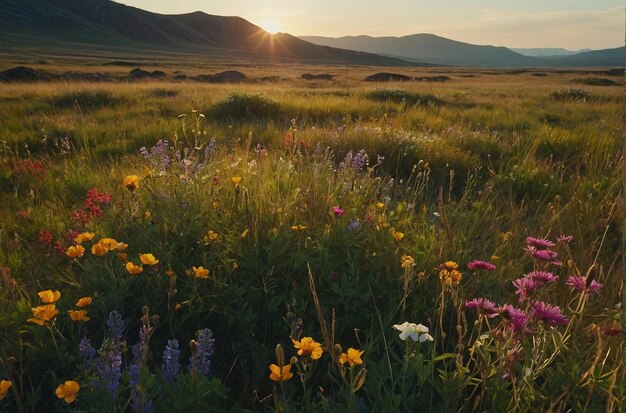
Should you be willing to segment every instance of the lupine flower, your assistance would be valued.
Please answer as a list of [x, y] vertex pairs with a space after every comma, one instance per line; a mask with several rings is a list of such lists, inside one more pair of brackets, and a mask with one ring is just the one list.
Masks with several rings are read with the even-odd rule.
[[204, 279], [208, 278], [209, 272], [209, 270], [201, 266], [197, 267], [193, 266], [192, 269], [195, 277], [198, 278]]
[[588, 286], [585, 277], [581, 276], [570, 276], [567, 281], [567, 285], [579, 291], [586, 291], [587, 296], [591, 293], [599, 294], [599, 290], [602, 289], [603, 285], [595, 280], [591, 280]]
[[56, 396], [60, 399], [62, 399], [68, 404], [72, 403], [75, 399], [80, 389], [80, 385], [75, 381], [65, 381], [65, 383], [58, 386], [55, 392]]
[[298, 349], [297, 354], [301, 356], [305, 356], [310, 357], [313, 361], [321, 358], [323, 351], [322, 347], [320, 343], [316, 342], [310, 337], [303, 337], [300, 341], [292, 339], [295, 348]]
[[125, 324], [120, 314], [116, 311], [112, 311], [107, 318], [106, 324], [111, 338], [104, 341], [100, 350], [100, 357], [96, 363], [98, 371], [99, 382], [96, 383], [96, 387], [105, 389], [114, 398], [120, 383], [122, 362], [121, 351], [121, 340], [125, 328]]
[[82, 307], [90, 305], [92, 302], [92, 297], [83, 297], [79, 299], [76, 304], [76, 307]]
[[566, 325], [570, 321], [562, 313], [561, 309], [557, 306], [551, 305], [540, 301], [536, 301], [533, 306], [531, 313], [533, 317], [542, 321], [549, 326]]
[[555, 243], [545, 238], [544, 238], [527, 237], [527, 242], [528, 246], [538, 248], [544, 249], [551, 248], [555, 246]]
[[166, 347], [163, 353], [163, 360], [162, 373], [165, 380], [169, 382], [175, 380], [178, 376], [180, 369], [180, 353], [178, 340], [174, 339], [172, 340], [168, 340]]
[[433, 341], [434, 339], [429, 333], [429, 328], [421, 324], [410, 323], [405, 321], [403, 324], [393, 325], [393, 328], [400, 331], [399, 338], [405, 342], [407, 338], [411, 338], [415, 342], [420, 341], [418, 342]]
[[496, 267], [495, 265], [489, 262], [477, 260], [475, 260], [467, 264], [469, 270], [476, 270], [493, 271], [497, 268]]
[[9, 389], [11, 388], [13, 384], [11, 381], [5, 380], [0, 380], [0, 400], [4, 399], [8, 393]]
[[355, 349], [350, 347], [346, 353], [342, 353], [339, 357], [339, 362], [342, 364], [349, 363], [350, 367], [354, 367], [356, 365], [360, 365], [364, 363], [361, 357], [364, 351]]
[[190, 364], [190, 370], [196, 369], [205, 375], [209, 375], [211, 363], [210, 359], [213, 353], [213, 348], [214, 340], [212, 337], [212, 332], [209, 328], [198, 331], [197, 342], [192, 340], [192, 354], [189, 360]]
[[159, 260], [155, 258], [154, 254], [149, 253], [145, 253], [143, 254], [139, 254], [140, 260], [142, 264], [151, 266], [155, 265], [159, 263]]
[[344, 215], [345, 212], [346, 211], [338, 206], [334, 206], [333, 205], [332, 210], [335, 216], [339, 216]]
[[95, 234], [95, 233], [88, 232], [84, 232], [79, 234], [72, 240], [78, 244], [82, 244], [83, 242], [87, 242], [92, 240], [94, 238]]
[[141, 412], [148, 413], [153, 411], [153, 404], [151, 399], [147, 395], [141, 388], [141, 370], [145, 365], [146, 360], [149, 347], [149, 341], [153, 328], [147, 324], [143, 324], [139, 333], [139, 342], [134, 345], [132, 349], [133, 355], [133, 361], [129, 369], [129, 383], [131, 387], [131, 410], [135, 412]]
[[143, 270], [142, 266], [138, 265], [136, 265], [132, 262], [128, 261], [125, 266], [127, 271], [132, 275], [137, 275], [143, 272]]
[[275, 364], [270, 364], [269, 368], [271, 372], [269, 378], [274, 381], [286, 381], [292, 378], [293, 374], [291, 371], [291, 364], [286, 365], [281, 367]]
[[360, 228], [361, 224], [358, 220], [353, 220], [348, 224], [347, 229], [352, 232], [357, 230]]
[[85, 322], [91, 319], [87, 315], [87, 311], [85, 310], [69, 310], [68, 313], [70, 317], [73, 321], [81, 322]]
[[59, 299], [61, 295], [60, 291], [56, 290], [55, 291], [49, 290], [44, 290], [46, 291], [42, 291], [38, 292], [38, 295], [44, 303], [48, 304], [52, 304], [59, 300]]
[[516, 287], [516, 292], [519, 296], [519, 302], [523, 302], [527, 299], [529, 294], [537, 289], [541, 285], [531, 277], [526, 277], [526, 276], [515, 280], [511, 283]]
[[30, 310], [32, 310], [33, 318], [28, 319], [27, 322], [32, 322], [41, 326], [45, 325], [45, 322], [50, 321], [60, 313], [56, 308], [55, 304], [48, 304], [41, 306], [35, 307]]
[[568, 236], [561, 234], [563, 235], [561, 235], [557, 237], [557, 241], [563, 243], [570, 243], [573, 239], [574, 237], [571, 235], [566, 235]]
[[136, 175], [127, 175], [123, 180], [123, 186], [127, 188], [131, 192], [135, 190], [139, 187], [139, 177]]
[[483, 298], [476, 298], [466, 302], [466, 308], [472, 309], [476, 309], [479, 313], [489, 318], [494, 318], [499, 314], [499, 310], [495, 303], [487, 299]]
[[120, 342], [125, 329], [125, 324], [120, 313], [114, 310], [115, 311], [110, 312], [106, 322], [109, 332], [112, 338], [116, 342]]
[[72, 258], [77, 258], [82, 257], [85, 251], [85, 248], [81, 245], [77, 245], [75, 246], [70, 246], [67, 250], [65, 254], [69, 257]]
[[88, 362], [88, 367], [91, 361], [95, 358], [96, 351], [93, 347], [89, 338], [83, 337], [79, 343], [79, 353], [82, 359]]
[[503, 304], [499, 309], [500, 314], [508, 321], [509, 325], [513, 331], [519, 333], [524, 332], [526, 323], [526, 315], [524, 311], [516, 308], [508, 304]]

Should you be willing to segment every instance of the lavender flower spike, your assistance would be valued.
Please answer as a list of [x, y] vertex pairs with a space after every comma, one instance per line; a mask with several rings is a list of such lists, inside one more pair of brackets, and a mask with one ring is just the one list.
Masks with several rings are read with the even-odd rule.
[[[209, 328], [198, 331], [197, 342], [192, 341], [192, 356], [190, 358], [190, 370], [196, 369], [206, 376], [210, 373], [211, 363], [210, 359], [213, 353], [213, 349], [214, 341], [212, 332]], [[194, 346], [196, 350], [193, 350]]]
[[174, 381], [177, 377], [179, 373], [180, 369], [180, 353], [178, 340], [174, 339], [172, 340], [168, 340], [166, 347], [163, 353], [163, 361], [162, 372], [164, 379], [168, 382]]

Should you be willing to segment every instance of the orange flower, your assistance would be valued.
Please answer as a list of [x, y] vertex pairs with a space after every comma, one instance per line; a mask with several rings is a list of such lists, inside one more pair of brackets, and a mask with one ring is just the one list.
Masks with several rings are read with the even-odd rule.
[[347, 352], [340, 355], [339, 360], [341, 364], [349, 363], [351, 367], [363, 364], [363, 360], [360, 358], [364, 351], [352, 348], [349, 348]]
[[126, 270], [132, 275], [137, 275], [143, 272], [143, 270], [142, 266], [138, 265], [135, 265], [132, 261], [131, 263], [130, 261], [126, 263]]
[[203, 279], [208, 278], [209, 272], [209, 270], [202, 267], [203, 266], [197, 267], [193, 266], [192, 269], [196, 278], [201, 278]]
[[87, 311], [85, 310], [69, 310], [68, 312], [70, 316], [70, 318], [74, 321], [86, 322], [91, 318], [87, 316]]
[[60, 399], [62, 399], [69, 404], [73, 402], [80, 389], [80, 385], [75, 381], [67, 381], [63, 384], [60, 384], [57, 388], [55, 392], [56, 396]]
[[271, 372], [270, 376], [269, 376], [271, 380], [276, 381], [286, 381], [292, 378], [293, 374], [291, 371], [291, 365], [289, 364], [285, 366], [281, 367], [275, 364], [270, 364], [269, 368]]
[[153, 254], [149, 253], [144, 253], [146, 254], [139, 254], [140, 259], [143, 264], [151, 266], [155, 265], [159, 263], [159, 260], [156, 259]]
[[4, 398], [7, 394], [9, 389], [12, 387], [13, 383], [10, 381], [5, 380], [1, 380], [0, 383], [0, 400], [4, 399]]
[[398, 243], [404, 238], [405, 234], [401, 232], [397, 231], [393, 230], [395, 231], [392, 231], [391, 235], [395, 241], [396, 242]]
[[92, 254], [98, 256], [102, 256], [108, 253], [109, 249], [108, 246], [101, 241], [91, 246], [93, 247], [91, 249]]
[[82, 257], [85, 251], [85, 248], [81, 245], [77, 245], [75, 246], [71, 246], [67, 249], [66, 254], [67, 256], [71, 258], [75, 258]]
[[242, 178], [239, 176], [235, 176], [231, 178], [231, 180], [237, 187], [240, 183]]
[[301, 356], [309, 356], [313, 360], [317, 360], [322, 356], [323, 350], [320, 343], [316, 342], [310, 337], [304, 337], [299, 341], [292, 339], [295, 348], [299, 349], [298, 350], [297, 354]]
[[55, 304], [47, 304], [47, 305], [35, 307], [31, 309], [33, 314], [33, 318], [28, 319], [27, 322], [32, 322], [41, 326], [42, 326], [48, 321], [52, 320], [60, 312], [56, 308]]
[[78, 244], [80, 244], [87, 241], [91, 241], [95, 235], [95, 233], [85, 232], [78, 234], [74, 239], [74, 241]]
[[92, 297], [90, 297], [86, 296], [88, 297], [83, 297], [78, 300], [76, 304], [76, 307], [82, 307], [90, 305], [92, 302]]
[[117, 248], [120, 243], [114, 239], [110, 238], [102, 238], [98, 243], [103, 245], [104, 247], [105, 245], [109, 252]]
[[54, 291], [50, 290], [47, 290], [43, 291], [37, 292], [42, 301], [47, 304], [52, 304], [59, 300], [59, 299], [61, 295], [60, 291], [56, 290]]
[[169, 269], [170, 270], [165, 271], [165, 275], [169, 277], [171, 277], [175, 274], [173, 270]]
[[137, 189], [139, 185], [139, 177], [136, 175], [127, 175], [123, 180], [123, 186], [125, 186], [128, 190], [133, 191]]

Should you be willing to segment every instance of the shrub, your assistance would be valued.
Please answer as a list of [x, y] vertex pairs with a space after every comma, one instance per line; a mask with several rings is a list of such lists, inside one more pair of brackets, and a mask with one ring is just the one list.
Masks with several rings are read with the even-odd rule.
[[276, 115], [280, 112], [281, 106], [279, 102], [260, 93], [231, 93], [215, 105], [212, 109], [212, 114], [218, 118], [237, 119], [246, 118], [267, 119]]
[[430, 94], [421, 94], [407, 91], [400, 89], [377, 89], [368, 92], [365, 98], [376, 101], [401, 103], [407, 106], [412, 106], [416, 105], [423, 106], [427, 106], [431, 105], [438, 106], [444, 103], [443, 101], [435, 96]]

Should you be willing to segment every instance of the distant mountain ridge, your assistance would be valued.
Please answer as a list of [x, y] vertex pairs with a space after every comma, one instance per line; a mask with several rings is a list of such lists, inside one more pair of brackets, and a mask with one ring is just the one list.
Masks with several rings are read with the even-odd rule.
[[416, 34], [398, 37], [345, 36], [337, 38], [317, 36], [300, 36], [300, 38], [316, 44], [387, 55], [418, 62], [427, 62], [437, 64], [463, 66], [486, 67], [574, 67], [597, 66], [624, 66], [624, 47], [597, 51], [584, 52], [568, 56], [526, 56], [504, 47], [498, 47], [486, 45], [476, 45], [452, 40], [431, 34]]
[[284, 33], [270, 35], [262, 29], [240, 17], [215, 16], [200, 12], [176, 15], [165, 15], [153, 13], [107, 0], [0, 0], [0, 42], [7, 44], [28, 41], [30, 45], [43, 48], [50, 42], [63, 42], [91, 44], [101, 47], [133, 47], [137, 49], [150, 48], [172, 51], [191, 52], [198, 54], [250, 59], [254, 61], [291, 61], [317, 63], [392, 66], [414, 65], [400, 59], [316, 45]]
[[575, 51], [562, 48], [508, 48], [511, 50], [522, 55], [532, 57], [541, 57], [564, 56], [568, 56], [586, 52], [592, 51], [592, 49], [582, 49]]

